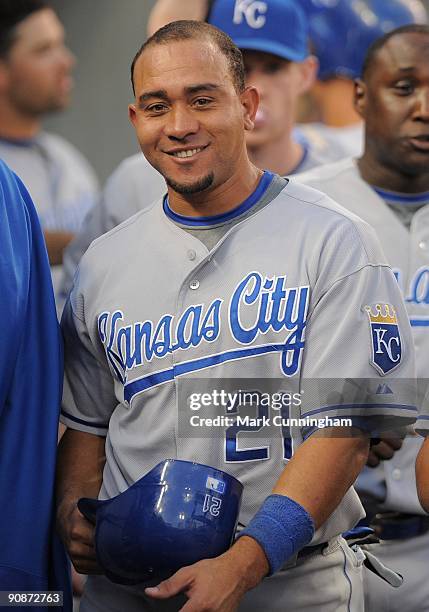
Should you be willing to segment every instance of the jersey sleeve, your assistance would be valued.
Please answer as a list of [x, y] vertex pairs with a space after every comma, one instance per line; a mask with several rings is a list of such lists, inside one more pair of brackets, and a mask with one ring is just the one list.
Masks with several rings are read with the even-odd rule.
[[118, 403], [115, 396], [113, 381], [103, 352], [93, 343], [84, 320], [77, 316], [72, 306], [73, 292], [64, 309], [61, 325], [63, 330], [65, 367], [64, 388], [61, 415], [61, 421], [68, 427], [96, 435], [107, 436], [110, 416]]
[[402, 426], [414, 422], [417, 415], [414, 351], [410, 325], [395, 277], [388, 266], [370, 264], [336, 279], [321, 295], [313, 305], [307, 321], [303, 367], [301, 417], [308, 417], [311, 421], [305, 432], [306, 437], [319, 427], [330, 426], [329, 419], [349, 419], [351, 425], [373, 433]]

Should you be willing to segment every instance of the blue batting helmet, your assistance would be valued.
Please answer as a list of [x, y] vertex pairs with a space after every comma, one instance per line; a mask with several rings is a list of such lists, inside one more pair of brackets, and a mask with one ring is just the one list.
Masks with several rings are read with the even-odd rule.
[[156, 466], [124, 492], [109, 500], [81, 498], [78, 503], [78, 508], [86, 518], [95, 524], [95, 548], [98, 562], [110, 580], [124, 584], [134, 584], [156, 578], [164, 578], [182, 567], [202, 559], [215, 557], [226, 551], [230, 547], [236, 528], [243, 486], [235, 477], [215, 468], [187, 461], [167, 459]]
[[425, 23], [427, 19], [426, 11], [420, 0], [299, 0], [299, 3], [306, 12], [309, 22], [310, 39], [313, 47], [313, 51], [320, 61], [319, 78], [323, 80], [332, 77], [341, 76], [352, 79], [360, 76], [364, 58], [369, 47], [376, 39], [398, 27], [413, 23]]

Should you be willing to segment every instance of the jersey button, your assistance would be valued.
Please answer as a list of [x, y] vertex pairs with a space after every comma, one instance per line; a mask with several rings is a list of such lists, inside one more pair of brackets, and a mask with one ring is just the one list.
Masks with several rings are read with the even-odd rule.
[[424, 241], [420, 241], [419, 244], [419, 248], [423, 250], [426, 250], [427, 248], [427, 243]]
[[191, 290], [195, 290], [199, 288], [200, 284], [201, 283], [197, 280], [193, 280], [190, 284], [189, 286]]
[[187, 254], [190, 261], [194, 261], [196, 258], [196, 251], [191, 249], [192, 250], [188, 250]]
[[401, 470], [398, 468], [394, 468], [392, 472], [392, 478], [397, 481], [401, 479], [402, 473], [401, 475]]

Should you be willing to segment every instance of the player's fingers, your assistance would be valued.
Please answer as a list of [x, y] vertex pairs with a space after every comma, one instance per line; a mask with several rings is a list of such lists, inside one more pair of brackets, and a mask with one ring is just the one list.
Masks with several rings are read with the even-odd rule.
[[383, 441], [384, 442], [389, 445], [392, 449], [396, 451], [400, 449], [402, 447], [403, 443], [403, 439], [399, 437], [393, 437], [389, 438], [384, 438]]
[[202, 598], [194, 597], [188, 600], [185, 605], [181, 608], [179, 612], [234, 612], [237, 610], [238, 604], [220, 603], [218, 599], [216, 602], [209, 603], [200, 599]]
[[373, 452], [382, 460], [388, 460], [392, 458], [394, 456], [395, 450], [390, 444], [384, 441], [383, 441], [378, 444], [372, 448], [372, 452]]
[[71, 558], [72, 564], [75, 569], [79, 574], [92, 575], [99, 575], [104, 573], [96, 561], [83, 558]]
[[179, 612], [207, 612], [212, 609], [208, 607], [203, 605], [200, 601], [195, 598], [196, 599], [189, 599], [186, 603], [182, 608], [180, 608]]
[[149, 596], [159, 599], [167, 599], [184, 591], [189, 585], [190, 581], [190, 577], [185, 567], [177, 572], [170, 578], [153, 587], [149, 587], [145, 589], [145, 593]]
[[93, 548], [94, 544], [95, 529], [93, 525], [83, 517], [79, 516], [72, 521], [69, 532], [69, 540], [81, 543]]
[[370, 451], [367, 460], [366, 464], [367, 466], [372, 468], [377, 467], [380, 463], [380, 459], [371, 449]]

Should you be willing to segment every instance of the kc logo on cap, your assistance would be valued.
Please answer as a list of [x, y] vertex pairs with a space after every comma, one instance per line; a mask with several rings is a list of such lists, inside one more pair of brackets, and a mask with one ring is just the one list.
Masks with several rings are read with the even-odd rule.
[[256, 29], [262, 28], [266, 22], [265, 14], [267, 13], [268, 7], [268, 3], [258, 0], [236, 0], [235, 5], [233, 21], [237, 25], [242, 23], [244, 18], [245, 19], [249, 27]]

